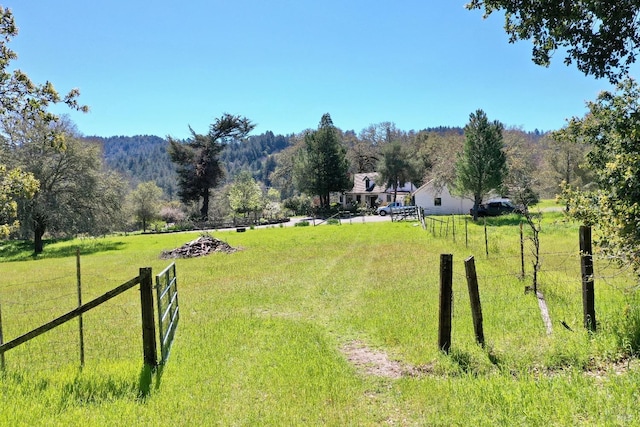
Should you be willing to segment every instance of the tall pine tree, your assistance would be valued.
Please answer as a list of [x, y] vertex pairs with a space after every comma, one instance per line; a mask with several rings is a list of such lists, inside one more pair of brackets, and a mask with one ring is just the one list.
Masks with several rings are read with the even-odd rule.
[[483, 197], [493, 190], [499, 189], [507, 173], [506, 158], [503, 148], [504, 144], [502, 134], [503, 126], [500, 122], [496, 121], [490, 123], [484, 111], [480, 109], [470, 115], [470, 122], [464, 127], [465, 141], [463, 150], [458, 156], [456, 164], [456, 189], [458, 193], [472, 195], [474, 202], [474, 220], [476, 220], [478, 207], [482, 201]]
[[328, 208], [330, 203], [330, 192], [342, 192], [352, 187], [348, 175], [348, 162], [346, 156], [346, 148], [340, 138], [339, 133], [332, 121], [331, 116], [327, 113], [322, 116], [318, 129], [305, 135], [303, 147], [294, 166], [294, 176], [298, 190], [309, 195], [319, 195], [321, 208]]

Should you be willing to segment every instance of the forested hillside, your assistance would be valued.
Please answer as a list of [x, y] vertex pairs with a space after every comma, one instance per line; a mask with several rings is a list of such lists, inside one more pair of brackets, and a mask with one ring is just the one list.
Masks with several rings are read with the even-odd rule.
[[254, 178], [258, 181], [264, 182], [266, 186], [270, 186], [269, 174], [275, 170], [276, 164], [274, 155], [282, 151], [290, 145], [290, 136], [274, 135], [270, 130], [265, 133], [260, 135], [250, 136], [244, 141], [232, 143], [226, 146], [220, 156], [222, 164], [226, 167], [227, 173], [227, 179], [231, 179], [238, 173], [243, 170], [250, 170]]
[[100, 143], [102, 147], [105, 163], [107, 167], [120, 173], [129, 180], [133, 188], [140, 182], [155, 181], [158, 186], [162, 188], [165, 194], [170, 198], [176, 197], [177, 191], [177, 184], [174, 167], [167, 154], [167, 143], [165, 139], [151, 135], [139, 135], [135, 136], [115, 136], [106, 138], [100, 137], [90, 137], [89, 139]]
[[[138, 135], [134, 136], [90, 137], [86, 139], [98, 142], [102, 147], [105, 163], [107, 167], [120, 173], [128, 179], [132, 187], [141, 182], [150, 181], [155, 181], [158, 186], [162, 188], [166, 196], [172, 199], [177, 197], [177, 183], [174, 164], [170, 161], [167, 151], [168, 142], [164, 139], [154, 135]], [[276, 164], [273, 156], [290, 145], [290, 140], [289, 136], [275, 135], [269, 131], [263, 134], [248, 137], [247, 140], [228, 144], [221, 154], [221, 161], [226, 169], [227, 180], [231, 180], [240, 170], [250, 170], [255, 179], [269, 185], [268, 175], [275, 169]]]

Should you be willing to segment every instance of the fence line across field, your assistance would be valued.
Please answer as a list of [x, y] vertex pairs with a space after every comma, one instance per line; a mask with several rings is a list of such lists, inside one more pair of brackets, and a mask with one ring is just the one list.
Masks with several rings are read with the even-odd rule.
[[[7, 302], [0, 306], [0, 368], [5, 369], [7, 361], [5, 353], [35, 340], [39, 341], [41, 336], [50, 336], [53, 329], [67, 330], [67, 327], [60, 328], [71, 320], [78, 318], [78, 335], [80, 359], [80, 367], [85, 365], [85, 340], [87, 325], [85, 316], [100, 306], [110, 305], [114, 298], [123, 294], [136, 285], [140, 285], [139, 313], [141, 317], [136, 321], [141, 323], [144, 364], [153, 368], [158, 365], [154, 313], [153, 283], [151, 268], [140, 268], [139, 275], [97, 297], [86, 303], [82, 303], [82, 280], [80, 272], [80, 260], [78, 252], [76, 264], [77, 268], [76, 275], [77, 293], [73, 296], [77, 297], [77, 307], [60, 316], [10, 340], [6, 341], [6, 329], [3, 324], [3, 309], [6, 313]], [[156, 277], [156, 299], [163, 307], [158, 306], [158, 313], [162, 313], [158, 320], [161, 333], [161, 346], [162, 354], [161, 363], [165, 362], [176, 330], [179, 310], [178, 305], [176, 268], [174, 262]], [[30, 361], [37, 355], [48, 354], [55, 357], [69, 352], [60, 347], [68, 347], [70, 340], [50, 337], [45, 346], [39, 345], [42, 350], [33, 352], [17, 352]], [[116, 305], [112, 307], [95, 322], [89, 322], [92, 327], [104, 324], [105, 317], [114, 318]], [[122, 311], [127, 317], [130, 313], [126, 305], [121, 305], [117, 311]], [[20, 301], [15, 306], [25, 306], [29, 305]], [[64, 296], [71, 298], [71, 294], [65, 292]], [[59, 300], [60, 295], [49, 300]], [[54, 347], [56, 352], [50, 352]], [[25, 310], [22, 314], [30, 312]], [[132, 319], [125, 321], [130, 323]], [[68, 331], [62, 334], [67, 335]]]

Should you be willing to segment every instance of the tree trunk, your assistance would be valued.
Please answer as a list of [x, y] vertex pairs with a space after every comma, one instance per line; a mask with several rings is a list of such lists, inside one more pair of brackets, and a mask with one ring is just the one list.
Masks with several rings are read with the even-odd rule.
[[146, 231], [146, 218], [143, 217], [142, 219], [143, 233], [147, 232]]
[[209, 200], [210, 196], [208, 189], [207, 191], [203, 193], [202, 198], [203, 196], [203, 201], [201, 211], [201, 216], [202, 220], [207, 221], [208, 221], [209, 204]]
[[43, 242], [42, 238], [45, 232], [45, 226], [39, 222], [35, 222], [34, 227], [34, 254], [37, 255], [43, 253]]
[[329, 193], [325, 193], [327, 194], [320, 195], [321, 208], [326, 209], [330, 208], [329, 203], [330, 197]]
[[474, 199], [473, 216], [473, 221], [477, 221], [478, 217], [478, 212], [480, 204], [481, 204], [482, 198], [481, 196], [474, 195]]

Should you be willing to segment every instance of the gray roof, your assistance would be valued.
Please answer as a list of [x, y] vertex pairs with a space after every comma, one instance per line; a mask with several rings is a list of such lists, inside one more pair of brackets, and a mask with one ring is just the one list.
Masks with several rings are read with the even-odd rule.
[[[369, 173], [360, 173], [354, 174], [354, 183], [353, 188], [349, 193], [356, 194], [369, 194], [392, 193], [394, 188], [387, 188], [386, 185], [378, 185], [375, 180], [378, 179], [378, 172], [371, 172]], [[411, 183], [407, 183], [403, 186], [398, 188], [398, 192], [404, 192], [409, 193], [415, 190], [417, 188]]]

